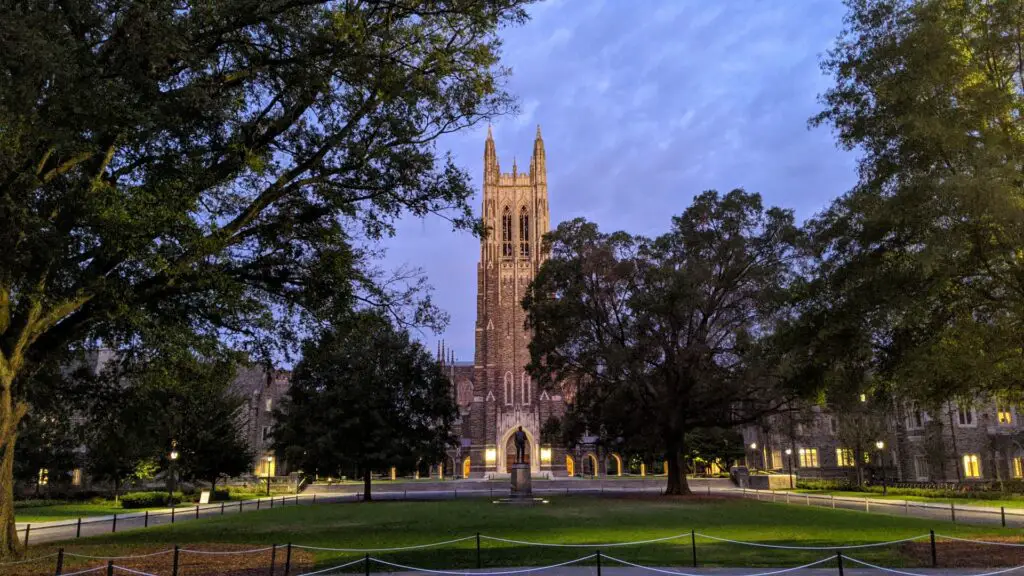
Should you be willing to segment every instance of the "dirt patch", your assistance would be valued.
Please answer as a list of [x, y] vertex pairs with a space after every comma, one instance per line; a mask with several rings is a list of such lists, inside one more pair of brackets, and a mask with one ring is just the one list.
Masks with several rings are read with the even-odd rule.
[[[227, 544], [198, 544], [182, 547], [178, 559], [178, 576], [264, 576], [270, 572], [272, 551], [268, 549], [257, 552], [241, 553], [249, 550], [265, 548], [261, 546]], [[137, 558], [124, 558], [112, 560], [116, 566], [159, 576], [171, 576], [173, 568], [173, 552]], [[33, 576], [54, 575], [56, 567], [56, 557], [49, 557], [39, 561], [4, 567], [0, 572], [6, 576]], [[76, 554], [95, 556], [141, 556], [163, 551], [165, 547], [137, 547], [110, 552], [109, 548], [94, 547], [93, 549], [84, 546], [73, 549]], [[75, 557], [68, 554], [65, 559], [62, 573], [70, 573], [97, 567], [105, 567], [108, 561], [104, 559]], [[314, 555], [309, 551], [293, 548], [291, 554], [291, 574], [298, 574], [311, 568], [314, 564]], [[287, 555], [286, 547], [278, 545], [274, 558], [275, 572], [282, 574]], [[200, 554], [186, 551], [190, 549], [200, 550], [219, 554]], [[122, 576], [132, 573], [115, 570], [115, 574]], [[106, 571], [98, 571], [90, 574], [104, 575]]]
[[[936, 558], [938, 567], [949, 568], [972, 567], [984, 567], [989, 568], [1020, 565], [1024, 548], [1018, 547], [955, 541], [946, 541], [938, 540], [936, 544]], [[931, 554], [931, 546], [929, 542], [911, 542], [900, 545], [900, 552], [914, 561], [915, 565], [930, 566], [932, 561]], [[1000, 537], [986, 537], [986, 541], [1024, 544], [1022, 538]]]

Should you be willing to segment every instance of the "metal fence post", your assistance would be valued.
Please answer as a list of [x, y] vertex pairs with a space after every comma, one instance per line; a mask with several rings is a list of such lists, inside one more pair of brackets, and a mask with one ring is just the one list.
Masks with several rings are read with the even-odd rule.
[[368, 553], [366, 553], [364, 558], [365, 574], [367, 576], [369, 576], [370, 572], [370, 557]]
[[597, 576], [601, 576], [601, 554], [600, 550], [597, 550], [596, 554], [596, 558]]
[[149, 512], [147, 509], [144, 514], [144, 528], [148, 528], [148, 522]]
[[199, 515], [200, 509], [199, 505], [197, 504], [195, 508], [195, 519], [199, 519]]
[[1006, 522], [1005, 507], [1001, 507], [1001, 521], [1002, 527], [1006, 528]]
[[930, 542], [931, 552], [932, 566], [933, 568], [937, 567], [937, 554], [935, 536], [934, 530], [930, 530]]
[[80, 538], [81, 536], [81, 529], [82, 519], [80, 516], [77, 520], [76, 533], [76, 538]]
[[113, 576], [114, 572], [114, 567], [113, 560], [108, 560], [107, 568], [106, 572], [107, 576]]
[[269, 576], [273, 576], [275, 567], [276, 557], [276, 544], [272, 544], [271, 551], [271, 555], [269, 572]]
[[113, 516], [112, 525], [112, 533], [116, 532], [117, 522], [117, 515], [116, 512]]
[[286, 555], [284, 570], [284, 576], [289, 576], [290, 572], [290, 565], [291, 559], [292, 545], [290, 542], [287, 544]]
[[178, 576], [179, 558], [179, 546], [175, 544], [174, 548], [172, 564], [172, 576]]
[[697, 557], [695, 541], [695, 532], [692, 528], [691, 533], [691, 538], [692, 560], [692, 565], [695, 569], [697, 566]]
[[479, 531], [476, 535], [476, 552], [477, 568], [478, 570], [482, 568], [481, 549], [481, 539]]
[[225, 511], [225, 502], [222, 501], [221, 505], [221, 509], [220, 511], [221, 515], [224, 515]]
[[24, 547], [27, 552], [29, 544], [29, 539], [31, 527], [31, 524], [27, 524], [26, 527], [25, 534]]
[[837, 551], [837, 563], [839, 576], [844, 576], [843, 556], [841, 551]]
[[60, 576], [62, 572], [63, 567], [64, 555], [64, 551], [63, 547], [59, 549], [56, 564], [55, 572], [55, 576]]
[[952, 522], [956, 522], [955, 508], [955, 504], [951, 501], [950, 506], [951, 518]]
[[175, 520], [175, 509], [172, 503], [171, 508], [171, 524], [174, 524]]

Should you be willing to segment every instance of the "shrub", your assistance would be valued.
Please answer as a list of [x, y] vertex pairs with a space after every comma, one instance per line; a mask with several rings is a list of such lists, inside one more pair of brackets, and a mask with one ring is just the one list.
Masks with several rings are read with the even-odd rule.
[[[132, 492], [126, 494], [121, 497], [121, 503], [122, 507], [128, 509], [168, 506], [168, 494], [165, 492]], [[171, 503], [176, 504], [183, 501], [183, 496], [181, 492], [176, 492]]]
[[846, 479], [827, 480], [819, 479], [799, 479], [798, 477], [796, 487], [800, 489], [813, 490], [836, 491], [858, 491], [859, 489], [854, 486]]

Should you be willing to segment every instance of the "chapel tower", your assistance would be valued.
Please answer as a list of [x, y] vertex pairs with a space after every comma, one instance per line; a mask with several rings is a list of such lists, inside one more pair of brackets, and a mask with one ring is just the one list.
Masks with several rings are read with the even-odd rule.
[[528, 347], [532, 333], [524, 327], [526, 317], [521, 303], [544, 258], [541, 245], [543, 236], [549, 229], [548, 197], [544, 143], [538, 126], [528, 171], [522, 173], [513, 159], [511, 172], [502, 174], [490, 128], [485, 142], [482, 217], [489, 233], [482, 239], [479, 265], [472, 405], [464, 424], [463, 437], [471, 440], [470, 454], [473, 476], [506, 473], [514, 453], [510, 434], [522, 425], [528, 436], [527, 454], [533, 473], [564, 471], [564, 454], [558, 448], [540, 445], [540, 429], [550, 416], [562, 416], [564, 405], [561, 396], [539, 391], [525, 370], [530, 359]]

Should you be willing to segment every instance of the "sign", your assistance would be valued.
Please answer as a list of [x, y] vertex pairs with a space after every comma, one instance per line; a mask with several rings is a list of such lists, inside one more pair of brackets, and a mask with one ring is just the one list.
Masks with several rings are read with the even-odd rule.
[[207, 504], [210, 502], [210, 498], [211, 492], [208, 490], [202, 490], [201, 493], [199, 504]]

